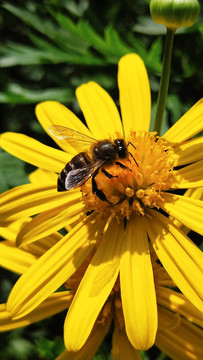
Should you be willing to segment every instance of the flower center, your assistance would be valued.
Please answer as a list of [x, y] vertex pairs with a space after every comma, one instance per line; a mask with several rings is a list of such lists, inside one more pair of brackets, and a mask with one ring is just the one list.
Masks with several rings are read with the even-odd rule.
[[144, 215], [147, 207], [152, 208], [157, 207], [158, 200], [163, 200], [161, 196], [161, 192], [170, 189], [171, 185], [177, 181], [174, 169], [173, 171], [174, 161], [174, 154], [173, 150], [167, 142], [162, 138], [157, 136], [155, 132], [148, 133], [143, 131], [141, 132], [132, 132], [126, 141], [128, 152], [127, 158], [123, 159], [118, 159], [112, 164], [103, 166], [94, 178], [94, 185], [91, 177], [81, 188], [83, 198], [87, 211], [96, 211], [102, 216], [109, 216], [113, 215], [119, 221], [124, 218], [128, 219], [132, 214], [137, 215]]

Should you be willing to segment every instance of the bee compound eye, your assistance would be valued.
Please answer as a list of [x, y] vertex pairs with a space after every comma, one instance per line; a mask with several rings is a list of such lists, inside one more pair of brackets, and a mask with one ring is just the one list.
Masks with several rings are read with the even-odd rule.
[[121, 160], [122, 159], [126, 158], [127, 154], [127, 147], [124, 139], [116, 139], [115, 141], [116, 149], [117, 147], [118, 156]]

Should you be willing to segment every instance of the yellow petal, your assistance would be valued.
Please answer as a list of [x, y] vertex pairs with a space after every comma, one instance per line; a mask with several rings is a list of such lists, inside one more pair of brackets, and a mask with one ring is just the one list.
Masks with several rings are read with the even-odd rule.
[[185, 319], [181, 319], [180, 324], [175, 329], [167, 330], [161, 330], [157, 332], [156, 345], [172, 359], [185, 360], [198, 360], [203, 358], [203, 349], [202, 345], [203, 341], [203, 334], [202, 330]]
[[43, 169], [39, 169], [39, 168], [33, 171], [33, 172], [29, 174], [29, 178], [30, 182], [38, 184], [43, 182], [48, 185], [49, 184], [57, 184], [57, 180], [58, 176], [56, 173], [52, 172]]
[[141, 360], [141, 357], [139, 353], [132, 345], [129, 341], [124, 330], [122, 331], [117, 328], [119, 327], [116, 327], [113, 333], [113, 339], [112, 350], [113, 360]]
[[[37, 258], [44, 254], [48, 249], [56, 244], [62, 237], [62, 235], [58, 233], [53, 233], [45, 238], [28, 245], [22, 245], [21, 250], [23, 250], [36, 257]], [[20, 220], [10, 224], [8, 226], [4, 227], [0, 227], [0, 234], [3, 238], [8, 240], [11, 244], [15, 245], [16, 241], [16, 238], [21, 229], [32, 220], [32, 218], [28, 218], [26, 219], [20, 219]]]
[[198, 137], [193, 139], [192, 139], [183, 143], [179, 144], [176, 146], [174, 146], [174, 151], [177, 157], [176, 161], [175, 166], [179, 166], [192, 163], [203, 159], [203, 137]]
[[195, 199], [203, 200], [203, 187], [199, 188], [193, 189], [195, 188], [187, 189], [186, 192], [184, 194], [184, 196], [189, 197]]
[[100, 86], [96, 82], [91, 81], [78, 87], [76, 91], [76, 95], [80, 106], [82, 110], [86, 120], [88, 126], [91, 132], [96, 139], [107, 139], [111, 136], [115, 137], [115, 133], [119, 132], [121, 137], [123, 135], [121, 120], [117, 109], [115, 104], [109, 94]]
[[158, 303], [167, 308], [177, 313], [182, 315], [191, 321], [202, 327], [203, 325], [203, 313], [193, 306], [193, 304], [189, 301], [187, 299], [184, 295], [169, 288], [161, 286], [157, 286], [157, 299]]
[[57, 357], [56, 360], [92, 360], [95, 354], [103, 340], [109, 329], [110, 323], [111, 325], [112, 315], [110, 315], [106, 320], [105, 324], [97, 322], [93, 328], [91, 333], [83, 347], [78, 351], [77, 352], [73, 352], [65, 350], [62, 354]]
[[79, 191], [75, 190], [61, 193], [57, 192], [55, 185], [45, 185], [27, 184], [12, 189], [4, 193], [0, 197], [0, 202], [1, 206], [0, 211], [1, 215], [0, 222], [1, 226], [5, 226], [9, 222], [17, 220], [20, 218], [30, 216], [39, 213], [48, 209], [56, 207], [66, 203], [68, 207], [68, 202], [73, 200], [71, 199], [77, 198]]
[[36, 257], [30, 254], [23, 250], [16, 248], [12, 242], [6, 241], [1, 241], [0, 244], [0, 262], [1, 266], [11, 271], [21, 274], [25, 272], [36, 260]]
[[66, 107], [58, 102], [54, 101], [46, 101], [41, 103], [36, 106], [36, 115], [39, 121], [44, 129], [53, 140], [64, 150], [69, 153], [73, 155], [77, 153], [79, 149], [74, 145], [78, 145], [67, 141], [62, 141], [53, 136], [49, 131], [48, 128], [51, 125], [58, 125], [73, 129], [89, 136], [91, 136], [91, 133], [78, 117]]
[[4, 239], [8, 240], [14, 244], [15, 244], [16, 238], [17, 235], [21, 228], [27, 224], [27, 223], [31, 221], [31, 218], [27, 218], [23, 219], [20, 219], [20, 220], [7, 225], [8, 226], [0, 227], [0, 237], [1, 235]]
[[89, 216], [86, 221], [81, 222], [55, 245], [37, 260], [35, 264], [29, 268], [27, 272], [23, 274], [14, 286], [9, 296], [7, 310], [11, 313], [13, 317], [21, 317], [29, 313], [35, 308], [52, 293], [62, 285], [77, 269], [92, 250], [95, 244], [95, 234], [98, 228], [98, 224], [94, 222], [91, 225], [91, 220]]
[[[187, 189], [185, 193], [184, 192], [184, 196], [189, 197], [195, 199], [203, 200], [203, 187], [201, 188], [195, 188]], [[186, 234], [188, 234], [190, 230], [190, 229], [183, 225], [182, 223], [175, 219], [171, 216], [169, 216], [169, 218], [174, 224], [175, 225], [181, 228], [182, 231]]]
[[198, 133], [203, 130], [203, 98], [200, 100], [188, 111], [165, 133], [163, 137], [168, 141], [176, 143], [179, 143], [191, 138], [192, 137]]
[[173, 329], [177, 327], [179, 325], [180, 321], [180, 315], [177, 313], [173, 312], [166, 308], [158, 304], [158, 318], [159, 322], [158, 327], [158, 331], [164, 329], [162, 330], [169, 329]]
[[87, 339], [101, 310], [115, 283], [118, 274], [120, 262], [120, 258], [123, 242], [123, 223], [119, 225], [115, 220], [110, 225], [102, 240], [100, 245], [89, 266], [81, 282], [70, 308], [64, 324], [65, 340], [66, 349], [70, 351], [78, 351], [83, 346]]
[[0, 140], [0, 144], [2, 148], [14, 156], [19, 158], [24, 161], [43, 169], [48, 170], [54, 172], [59, 172], [63, 169], [65, 165], [71, 158], [71, 156], [64, 152], [45, 145], [36, 140], [32, 139], [32, 138], [22, 134], [14, 133], [10, 133], [8, 132], [1, 135]]
[[149, 213], [152, 218], [145, 217], [145, 221], [149, 238], [158, 257], [171, 278], [183, 293], [200, 311], [203, 310], [203, 289], [202, 285], [203, 281], [203, 277], [201, 269], [203, 256], [202, 252], [191, 242], [189, 238], [171, 223], [169, 219], [156, 211], [150, 209]]
[[120, 272], [121, 294], [126, 331], [128, 337], [133, 346], [137, 349], [142, 350], [146, 350], [152, 346], [155, 340], [157, 328], [157, 308], [153, 274], [151, 262], [147, 235], [142, 218], [137, 217], [129, 221], [128, 220], [125, 236], [124, 250], [121, 260]]
[[46, 300], [39, 305], [36, 309], [29, 314], [17, 320], [11, 318], [10, 313], [6, 309], [6, 304], [0, 304], [0, 331], [6, 331], [11, 330], [22, 327], [27, 326], [30, 324], [41, 320], [47, 318], [68, 308], [72, 299], [72, 294], [67, 291], [62, 292], [58, 292], [49, 296]]
[[[175, 283], [173, 281], [169, 276], [164, 268], [158, 264], [158, 267], [156, 262], [152, 261], [153, 263], [154, 276], [158, 285], [161, 285], [169, 287], [175, 287]], [[152, 250], [151, 248], [151, 252], [152, 254]]]
[[140, 130], [144, 130], [148, 131], [150, 122], [151, 114], [151, 98], [149, 81], [146, 69], [144, 64], [142, 60], [138, 55], [134, 54], [129, 54], [124, 56], [123, 56], [119, 62], [118, 71], [118, 82], [120, 97], [120, 103], [123, 123], [125, 136], [126, 138], [130, 134], [131, 130], [135, 131]]
[[38, 258], [41, 256], [59, 241], [62, 237], [62, 235], [56, 232], [44, 238], [34, 242], [26, 245], [22, 245], [21, 248], [22, 249], [33, 255], [37, 258]]
[[203, 235], [203, 224], [202, 220], [203, 216], [203, 201], [183, 196], [176, 195], [168, 193], [162, 193], [162, 198], [166, 201], [162, 202], [160, 201], [158, 204], [163, 210], [189, 228], [194, 231]]
[[180, 177], [180, 182], [177, 184], [175, 184], [175, 188], [189, 188], [202, 187], [203, 185], [203, 160], [202, 160], [194, 163], [179, 170], [178, 170], [176, 174]]
[[47, 211], [43, 212], [35, 217], [34, 217], [32, 221], [22, 228], [17, 237], [16, 242], [17, 246], [24, 245], [35, 241], [52, 234], [54, 232], [61, 229], [69, 223], [73, 222], [76, 216], [77, 220], [79, 214], [83, 213], [84, 207], [83, 203], [80, 200], [80, 193], [76, 193], [75, 200], [73, 196], [71, 201]]

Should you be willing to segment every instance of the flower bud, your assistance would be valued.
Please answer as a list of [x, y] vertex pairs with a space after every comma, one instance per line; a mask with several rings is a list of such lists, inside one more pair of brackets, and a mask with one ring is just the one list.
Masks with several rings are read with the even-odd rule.
[[181, 27], [185, 27], [192, 26], [195, 22], [199, 16], [200, 8], [199, 4], [197, 0], [151, 0], [150, 6], [150, 10], [152, 18], [156, 23], [160, 23], [164, 25], [170, 29], [176, 29]]

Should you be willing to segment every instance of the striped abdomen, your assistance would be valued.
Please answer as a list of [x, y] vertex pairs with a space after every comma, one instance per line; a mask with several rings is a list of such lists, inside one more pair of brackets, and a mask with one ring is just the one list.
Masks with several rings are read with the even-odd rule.
[[57, 185], [57, 189], [60, 193], [60, 191], [65, 191], [67, 190], [65, 186], [65, 181], [68, 173], [72, 170], [83, 168], [85, 166], [91, 163], [91, 159], [90, 158], [85, 152], [81, 152], [72, 158], [70, 162], [69, 161], [59, 175]]

